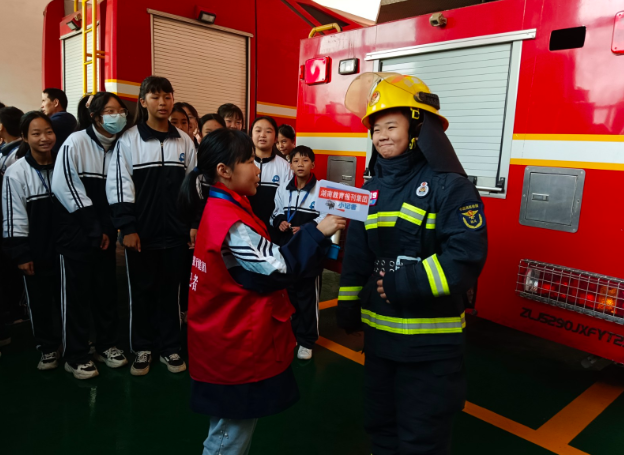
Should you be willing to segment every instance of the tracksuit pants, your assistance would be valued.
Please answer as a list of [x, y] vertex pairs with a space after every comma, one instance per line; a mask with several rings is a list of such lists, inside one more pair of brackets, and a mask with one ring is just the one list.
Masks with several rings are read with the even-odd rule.
[[372, 439], [372, 455], [450, 455], [452, 421], [455, 415], [463, 409], [466, 398], [466, 382], [463, 356], [448, 359], [418, 362], [400, 362], [378, 357], [367, 349], [365, 363], [365, 429]]
[[295, 310], [291, 320], [293, 332], [299, 345], [309, 349], [313, 348], [319, 336], [319, 303], [321, 284], [321, 276], [313, 278], [300, 279], [296, 284], [288, 288], [288, 292], [289, 298]]
[[112, 241], [107, 250], [92, 249], [90, 251], [68, 255], [61, 255], [59, 259], [61, 288], [61, 298], [63, 321], [63, 340], [64, 356], [69, 363], [82, 364], [89, 362], [89, 348], [91, 320], [93, 320], [95, 331], [95, 348], [98, 353], [102, 353], [117, 344], [118, 336], [117, 288], [115, 245]]
[[56, 271], [53, 267], [48, 269], [42, 269], [35, 264], [34, 269], [34, 275], [30, 276], [24, 276], [23, 280], [25, 287], [27, 304], [30, 315], [33, 334], [37, 348], [44, 354], [48, 354], [57, 351], [61, 344], [61, 308], [58, 297], [58, 280]]
[[23, 312], [23, 308], [20, 303], [24, 289], [22, 274], [13, 262], [0, 250], [0, 340], [10, 337], [7, 325], [17, 319], [21, 319]]
[[181, 348], [180, 291], [181, 282], [185, 272], [188, 255], [188, 245], [183, 245], [178, 247], [138, 252], [126, 250], [126, 259], [130, 291], [130, 330], [131, 348], [133, 352], [158, 350], [164, 356], [179, 352]]

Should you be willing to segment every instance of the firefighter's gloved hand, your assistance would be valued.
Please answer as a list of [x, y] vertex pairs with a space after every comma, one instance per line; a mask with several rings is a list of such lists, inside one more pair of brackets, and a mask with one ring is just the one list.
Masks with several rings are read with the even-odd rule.
[[337, 307], [336, 318], [338, 327], [344, 330], [349, 334], [363, 330], [362, 326], [361, 317], [361, 310], [359, 306], [352, 306], [340, 305]]

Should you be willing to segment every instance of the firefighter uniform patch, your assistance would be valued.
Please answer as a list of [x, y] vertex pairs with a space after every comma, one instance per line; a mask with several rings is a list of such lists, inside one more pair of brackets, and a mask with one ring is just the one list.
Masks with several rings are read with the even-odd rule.
[[429, 187], [427, 182], [422, 182], [421, 184], [416, 191], [416, 195], [419, 197], [423, 197], [427, 195], [429, 192]]
[[462, 204], [458, 210], [458, 214], [460, 221], [467, 229], [476, 230], [482, 229], [486, 225], [483, 209], [483, 203], [478, 201], [469, 201]]

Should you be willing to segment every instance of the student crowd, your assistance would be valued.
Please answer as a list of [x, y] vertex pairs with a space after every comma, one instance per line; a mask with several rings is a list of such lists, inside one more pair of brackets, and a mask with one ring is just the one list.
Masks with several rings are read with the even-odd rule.
[[[194, 245], [210, 185], [199, 174], [195, 185], [198, 198], [193, 218], [181, 217], [178, 207], [179, 192], [185, 176], [197, 170], [197, 150], [202, 139], [218, 129], [243, 130], [244, 118], [241, 109], [231, 103], [220, 106], [217, 112], [200, 116], [192, 104], [174, 101], [174, 89], [166, 78], [150, 77], [144, 81], [133, 122], [123, 102], [116, 94], [104, 92], [85, 96], [78, 105], [78, 120], [67, 111], [67, 97], [61, 89], [50, 88], [43, 91], [41, 110], [24, 113], [19, 108], [0, 105], [0, 169], [2, 177], [2, 249], [0, 260], [3, 273], [0, 306], [0, 347], [10, 343], [10, 324], [21, 319], [30, 319], [37, 348], [41, 351], [39, 370], [55, 369], [63, 356], [66, 370], [81, 380], [99, 375], [93, 359], [115, 369], [129, 363], [123, 351], [119, 349], [115, 250], [117, 241], [124, 246], [130, 293], [130, 346], [136, 356], [130, 370], [133, 375], [148, 374], [154, 350], [159, 352], [161, 360], [173, 374], [187, 369], [180, 353], [181, 322], [185, 322]], [[273, 117], [264, 116], [254, 119], [250, 129], [260, 180], [256, 195], [249, 198], [254, 213], [262, 220], [276, 245], [283, 245], [308, 222], [319, 223], [324, 218], [315, 208], [314, 152], [305, 146], [295, 147], [295, 130], [288, 124], [278, 127]], [[289, 286], [290, 300], [298, 309], [291, 323], [299, 341], [299, 358], [310, 359], [317, 336], [320, 274]]]

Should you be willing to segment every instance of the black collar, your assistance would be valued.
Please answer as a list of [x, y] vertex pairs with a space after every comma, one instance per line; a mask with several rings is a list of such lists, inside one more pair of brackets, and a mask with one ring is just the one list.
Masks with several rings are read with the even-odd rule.
[[7, 143], [2, 147], [2, 151], [1, 152], [3, 156], [7, 156], [8, 155], [17, 148], [21, 144], [22, 140], [21, 138], [16, 140], [9, 143]]
[[25, 159], [28, 164], [35, 169], [40, 171], [47, 170], [52, 170], [54, 167], [54, 163], [53, 163], [46, 165], [42, 165], [38, 164], [32, 155], [30, 148], [26, 153], [25, 158]]
[[[157, 138], [153, 133], [154, 130], [149, 127], [145, 122], [141, 122], [137, 126], [141, 139], [145, 142], [153, 139], [157, 140]], [[169, 127], [168, 131], [166, 135], [166, 139], [176, 139], [181, 137], [176, 127], [169, 122]]]
[[[103, 150], [105, 149], [97, 137], [94, 130], [95, 129], [94, 125], [90, 125], [86, 130], [87, 135]], [[112, 142], [110, 147], [109, 150], [113, 150], [116, 143], [119, 137], [118, 135], [113, 142]]]
[[275, 150], [273, 150], [271, 156], [267, 158], [260, 158], [257, 156], [255, 156], [255, 161], [262, 164], [267, 163], [275, 159], [277, 155], [275, 152]]
[[291, 191], [301, 191], [310, 192], [316, 183], [318, 181], [313, 173], [310, 178], [304, 187], [300, 190], [297, 188], [296, 179], [297, 179], [296, 174], [293, 178], [288, 184], [287, 186], [287, 190]]
[[385, 186], [393, 188], [403, 186], [412, 178], [414, 174], [420, 171], [424, 166], [427, 163], [421, 151], [417, 149], [413, 150], [408, 150], [401, 155], [388, 159], [384, 159], [379, 155], [375, 164], [375, 176], [382, 181]]

